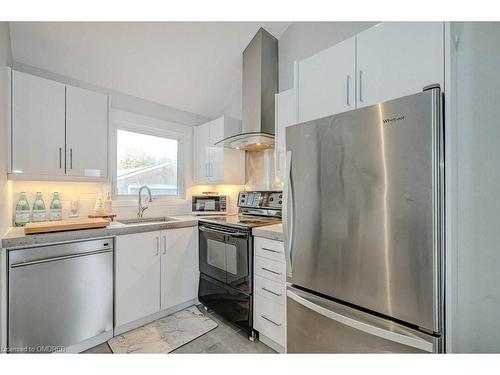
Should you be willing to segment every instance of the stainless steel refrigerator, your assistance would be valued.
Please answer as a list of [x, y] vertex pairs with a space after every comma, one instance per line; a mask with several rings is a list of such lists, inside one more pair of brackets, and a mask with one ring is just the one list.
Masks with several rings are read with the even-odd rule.
[[293, 126], [286, 128], [287, 171], [285, 181], [286, 204], [285, 241], [287, 268], [287, 353], [408, 353], [443, 352], [443, 196], [444, 174], [442, 113], [440, 88], [431, 88], [417, 94]]

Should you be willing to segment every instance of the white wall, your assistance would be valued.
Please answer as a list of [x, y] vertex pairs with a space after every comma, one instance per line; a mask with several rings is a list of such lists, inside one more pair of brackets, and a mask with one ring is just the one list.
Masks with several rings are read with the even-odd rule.
[[447, 182], [456, 185], [456, 196], [448, 200], [453, 205], [449, 208], [455, 215], [456, 222], [448, 226], [449, 236], [456, 239], [448, 255], [452, 257], [449, 278], [451, 328], [452, 352], [500, 352], [500, 139], [500, 120], [498, 108], [500, 101], [500, 50], [497, 45], [500, 38], [500, 23], [479, 23], [467, 22], [453, 24], [454, 32], [458, 39], [458, 47], [452, 60], [452, 100], [455, 135], [446, 146], [457, 148], [453, 159], [447, 166], [456, 166], [456, 180]]
[[[168, 123], [172, 125], [174, 130], [188, 134], [187, 139], [186, 155], [184, 155], [186, 177], [184, 187], [188, 189], [192, 181], [192, 126], [207, 122], [209, 118], [170, 107], [77, 80], [72, 78], [13, 61], [12, 64], [14, 69], [61, 82], [67, 84], [104, 93], [110, 95], [112, 108], [119, 110], [112, 113], [128, 113], [138, 118], [145, 118], [150, 122], [149, 126], [159, 128]], [[93, 211], [94, 204], [98, 193], [105, 195], [111, 189], [108, 183], [80, 183], [31, 181], [27, 182], [19, 181], [11, 181], [6, 185], [5, 194], [1, 197], [0, 204], [5, 206], [7, 215], [2, 215], [5, 219], [4, 227], [6, 228], [12, 225], [12, 211], [21, 191], [28, 192], [29, 203], [33, 201], [32, 195], [37, 191], [41, 191], [46, 201], [50, 200], [53, 191], [58, 191], [61, 195], [63, 207], [63, 217], [68, 217], [71, 200], [78, 200], [80, 207], [80, 217], [85, 217]], [[145, 213], [146, 216], [156, 216], [185, 214], [190, 212], [189, 196], [184, 200], [165, 203], [158, 199], [153, 202]], [[114, 210], [118, 217], [132, 217], [136, 215], [137, 209], [137, 200], [133, 197], [128, 200], [115, 203]], [[113, 121], [113, 114], [110, 119]]]
[[284, 91], [293, 87], [293, 62], [302, 60], [318, 52], [350, 37], [376, 24], [378, 22], [293, 22], [279, 38], [279, 92]]
[[[0, 239], [11, 224], [12, 211], [11, 210], [12, 204], [11, 199], [10, 184], [7, 180], [8, 142], [9, 110], [8, 112], [9, 100], [9, 75], [7, 67], [11, 62], [11, 49], [8, 23], [4, 22], [0, 22]], [[6, 260], [5, 251], [0, 249], [0, 346], [5, 346], [6, 342], [6, 272]]]
[[0, 238], [6, 232], [7, 228], [11, 226], [11, 221], [12, 213], [11, 209], [12, 205], [11, 200], [12, 198], [9, 189], [9, 184], [7, 180], [8, 141], [8, 128], [10, 123], [8, 115], [9, 115], [9, 75], [7, 67], [11, 61], [11, 50], [10, 42], [9, 27], [7, 22], [1, 22], [0, 25]]
[[32, 66], [14, 61], [12, 63], [13, 69], [43, 77], [66, 84], [107, 94], [111, 96], [111, 107], [146, 116], [189, 126], [195, 126], [210, 121], [210, 118], [200, 115], [184, 111], [120, 92], [115, 90], [98, 86], [85, 82]]
[[242, 90], [241, 86], [237, 92], [235, 92], [235, 93], [231, 99], [226, 105], [222, 111], [220, 115], [225, 115], [242, 120]]
[[[354, 35], [376, 24], [378, 22], [293, 22], [280, 37], [278, 42], [279, 54], [279, 92], [286, 90], [293, 87], [293, 62], [302, 60]], [[240, 88], [226, 105], [221, 113], [230, 116], [241, 119], [242, 94]]]

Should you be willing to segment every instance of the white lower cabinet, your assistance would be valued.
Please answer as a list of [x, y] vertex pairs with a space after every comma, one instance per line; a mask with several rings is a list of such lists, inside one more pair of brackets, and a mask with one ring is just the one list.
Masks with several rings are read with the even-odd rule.
[[198, 254], [197, 227], [188, 227], [117, 236], [115, 244], [115, 327], [120, 327], [126, 325], [132, 325], [137, 321], [139, 326], [146, 322], [140, 321], [161, 312], [166, 312], [194, 300], [197, 296], [198, 268], [197, 264]]
[[286, 280], [285, 278], [286, 270], [284, 254], [284, 246], [282, 242], [256, 237], [255, 236], [254, 248], [254, 329], [259, 332], [260, 340], [279, 351], [285, 351], [286, 335]]
[[197, 298], [198, 284], [198, 227], [185, 227], [187, 228], [170, 229], [166, 231], [162, 231], [163, 251], [161, 261], [161, 309], [167, 309], [181, 304], [193, 299]]
[[115, 245], [115, 326], [120, 326], [160, 311], [160, 251], [159, 247], [161, 231], [149, 232], [117, 236]]

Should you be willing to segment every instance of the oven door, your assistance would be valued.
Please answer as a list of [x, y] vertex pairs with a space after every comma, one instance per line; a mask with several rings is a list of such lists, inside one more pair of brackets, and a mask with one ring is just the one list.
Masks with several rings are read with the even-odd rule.
[[205, 224], [200, 224], [199, 229], [200, 233], [199, 238], [199, 258], [200, 272], [214, 279], [229, 285], [245, 293], [251, 292], [250, 279], [250, 258], [249, 249], [250, 235], [247, 231]]

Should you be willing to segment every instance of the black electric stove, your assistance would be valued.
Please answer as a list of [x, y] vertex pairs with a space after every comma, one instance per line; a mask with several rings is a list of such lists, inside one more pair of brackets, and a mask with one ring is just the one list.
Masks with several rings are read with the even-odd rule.
[[255, 191], [251, 192], [240, 192], [238, 198], [239, 214], [199, 218], [199, 253], [200, 279], [198, 297], [201, 303], [247, 331], [252, 339], [254, 338], [253, 323], [253, 237], [250, 230], [255, 227], [281, 223], [282, 205], [282, 192], [276, 191]]

